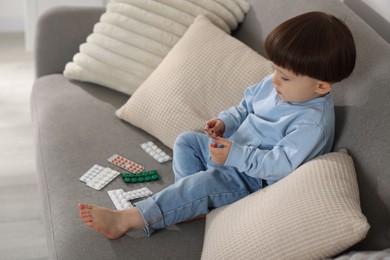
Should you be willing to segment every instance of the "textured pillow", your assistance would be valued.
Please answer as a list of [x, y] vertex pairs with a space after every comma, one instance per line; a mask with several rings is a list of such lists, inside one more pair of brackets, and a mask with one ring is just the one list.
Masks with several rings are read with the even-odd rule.
[[130, 98], [126, 104], [117, 111], [117, 116], [146, 131], [157, 138], [171, 149], [178, 134], [189, 130], [202, 131], [205, 121], [215, 116], [221, 111], [240, 102], [245, 88], [259, 81], [265, 76], [272, 72], [270, 62], [236, 39], [227, 34], [215, 26], [203, 16], [199, 16], [185, 34], [160, 65]]
[[80, 50], [65, 67], [64, 74], [67, 78], [96, 83], [130, 95], [134, 92], [137, 88], [152, 72], [176, 43], [182, 36], [198, 15], [204, 14], [215, 24], [227, 32], [236, 28], [239, 22], [243, 21], [245, 13], [249, 10], [249, 4], [244, 0], [111, 0], [105, 13], [100, 17], [100, 22], [96, 24], [91, 35], [87, 38], [86, 42], [80, 46]]
[[364, 238], [369, 228], [366, 218], [361, 212], [356, 175], [352, 159], [345, 150], [338, 152], [326, 154], [304, 164], [284, 179], [233, 204], [213, 210], [207, 217], [202, 259], [320, 259], [338, 254]]

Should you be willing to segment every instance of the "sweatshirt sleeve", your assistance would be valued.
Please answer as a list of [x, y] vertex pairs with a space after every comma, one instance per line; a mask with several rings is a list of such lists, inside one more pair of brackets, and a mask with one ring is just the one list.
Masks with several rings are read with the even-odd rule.
[[244, 146], [233, 142], [226, 161], [225, 165], [236, 167], [240, 171], [252, 177], [264, 179], [270, 184], [276, 182], [289, 174], [304, 162], [309, 160], [322, 153], [326, 142], [324, 135], [324, 131], [320, 125], [301, 125], [293, 126], [287, 135], [282, 139], [270, 150], [262, 150], [252, 146]]
[[221, 112], [217, 117], [224, 122], [225, 127], [224, 138], [228, 138], [236, 131], [245, 119], [249, 113], [253, 113], [253, 102], [255, 94], [261, 86], [263, 81], [259, 83], [245, 89], [243, 98], [238, 106], [233, 106], [226, 110]]

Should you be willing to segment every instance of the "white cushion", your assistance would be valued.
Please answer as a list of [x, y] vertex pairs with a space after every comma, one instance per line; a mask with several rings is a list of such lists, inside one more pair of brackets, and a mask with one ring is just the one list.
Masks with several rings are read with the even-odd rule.
[[80, 51], [74, 55], [73, 60], [66, 65], [64, 72], [65, 76], [72, 79], [96, 83], [130, 95], [134, 92], [137, 88], [153, 71], [182, 36], [194, 20], [197, 15], [204, 14], [214, 23], [227, 32], [236, 28], [239, 22], [243, 21], [245, 13], [249, 10], [249, 4], [244, 0], [131, 0], [111, 0], [105, 13], [101, 16], [100, 20], [94, 27], [93, 32], [80, 47]]
[[241, 42], [227, 34], [215, 26], [204, 16], [199, 16], [177, 44], [158, 67], [130, 98], [126, 104], [117, 111], [118, 117], [150, 133], [172, 149], [176, 136], [185, 131], [191, 130], [202, 131], [205, 121], [217, 115], [221, 111], [239, 103], [246, 87], [258, 82], [265, 76], [272, 73], [271, 63]]
[[326, 154], [304, 164], [288, 176], [276, 183], [250, 195], [235, 203], [213, 210], [207, 217], [202, 259], [320, 259], [338, 254], [364, 238], [369, 229], [369, 225], [360, 208], [359, 193], [353, 161], [351, 157], [345, 151]]

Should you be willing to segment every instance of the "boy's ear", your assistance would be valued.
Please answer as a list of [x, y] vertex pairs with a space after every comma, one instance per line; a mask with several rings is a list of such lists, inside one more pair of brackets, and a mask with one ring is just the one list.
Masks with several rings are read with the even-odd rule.
[[332, 87], [332, 84], [328, 82], [323, 81], [319, 81], [318, 84], [316, 92], [321, 95], [324, 95], [330, 92]]

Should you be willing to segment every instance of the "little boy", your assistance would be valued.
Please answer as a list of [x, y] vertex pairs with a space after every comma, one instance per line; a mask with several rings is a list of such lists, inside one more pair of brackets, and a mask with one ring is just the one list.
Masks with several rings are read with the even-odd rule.
[[[79, 204], [79, 212], [84, 223], [112, 239], [118, 238], [131, 229], [144, 228], [148, 236], [154, 231], [207, 213], [211, 210], [234, 202], [285, 177], [303, 163], [320, 155], [331, 151], [334, 133], [334, 108], [331, 90], [332, 84], [349, 76], [355, 66], [356, 52], [352, 35], [346, 25], [334, 16], [319, 12], [309, 12], [286, 21], [274, 29], [268, 36], [265, 43], [266, 52], [274, 67], [274, 73], [246, 90], [240, 104], [220, 113], [217, 117], [206, 122], [205, 129], [207, 135], [194, 132], [187, 132], [180, 135], [175, 142], [174, 151], [173, 169], [175, 176], [175, 183], [151, 197], [137, 203], [135, 207], [120, 211], [116, 211], [87, 204]], [[218, 145], [210, 143], [211, 137]]]

